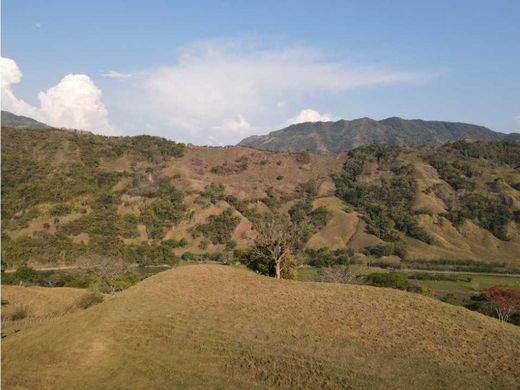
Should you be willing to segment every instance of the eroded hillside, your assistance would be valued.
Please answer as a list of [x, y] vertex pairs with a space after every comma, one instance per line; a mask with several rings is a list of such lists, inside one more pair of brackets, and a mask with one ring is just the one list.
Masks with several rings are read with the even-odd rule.
[[71, 263], [84, 256], [96, 255], [118, 258], [143, 264], [167, 263], [183, 255], [188, 259], [200, 253], [217, 260], [232, 257], [235, 250], [250, 247], [255, 234], [252, 224], [258, 213], [275, 209], [288, 210], [293, 217], [310, 219], [307, 248], [351, 249], [349, 256], [373, 256], [392, 261], [420, 259], [469, 259], [518, 266], [520, 262], [520, 235], [518, 225], [520, 198], [519, 145], [514, 142], [462, 142], [435, 148], [379, 147], [375, 146], [357, 149], [347, 155], [335, 156], [263, 151], [242, 147], [215, 148], [187, 146], [155, 137], [105, 137], [84, 133], [56, 130], [25, 130], [4, 128], [2, 132], [2, 259], [9, 267], [23, 262], [47, 264]]

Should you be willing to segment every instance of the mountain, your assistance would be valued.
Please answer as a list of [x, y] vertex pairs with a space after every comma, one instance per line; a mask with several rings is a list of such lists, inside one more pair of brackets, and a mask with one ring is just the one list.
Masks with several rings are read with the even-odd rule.
[[16, 115], [7, 111], [1, 110], [1, 121], [2, 127], [16, 128], [31, 129], [50, 129], [51, 127], [45, 124], [28, 117]]
[[[85, 256], [116, 258], [139, 264], [165, 264], [179, 258], [236, 262], [240, 255], [235, 249], [246, 250], [253, 245], [255, 234], [253, 226], [259, 213], [280, 210], [291, 213], [291, 217], [308, 220], [306, 248], [348, 251], [348, 257], [357, 261], [372, 259], [404, 266], [449, 261], [452, 268], [469, 266], [520, 269], [520, 143], [513, 141], [459, 141], [438, 146], [422, 147], [375, 145], [357, 148], [343, 155], [315, 155], [305, 152], [273, 152], [243, 147], [199, 147], [180, 144], [157, 137], [108, 137], [55, 129], [37, 130], [4, 128], [2, 132], [2, 260], [9, 268], [25, 263], [37, 265], [70, 264]], [[304, 257], [302, 262], [315, 262], [314, 258]]]
[[[87, 310], [68, 307], [68, 314], [10, 325], [2, 342], [2, 388], [47, 389], [93, 389], [252, 388], [453, 389], [515, 389], [520, 380], [518, 353], [520, 349], [520, 328], [428, 297], [396, 290], [363, 286], [276, 280], [230, 266], [205, 264], [180, 267], [155, 275]], [[53, 310], [64, 313], [71, 299], [57, 300], [57, 296], [45, 305], [53, 304]], [[10, 294], [9, 304], [16, 303], [16, 295]], [[63, 291], [66, 298], [73, 292]]]
[[414, 120], [407, 120], [396, 117], [392, 117], [384, 120], [378, 121], [368, 118], [364, 118], [353, 120], [340, 120], [336, 122], [309, 122], [292, 125], [286, 128], [261, 136], [252, 136], [244, 139], [237, 145], [276, 151], [282, 150], [295, 151], [308, 150], [314, 153], [327, 153], [336, 154], [353, 149], [360, 146], [375, 144], [406, 145], [435, 145], [463, 139], [484, 140], [490, 140], [511, 139], [520, 135], [509, 135], [493, 131], [485, 127], [470, 124], [450, 122]]

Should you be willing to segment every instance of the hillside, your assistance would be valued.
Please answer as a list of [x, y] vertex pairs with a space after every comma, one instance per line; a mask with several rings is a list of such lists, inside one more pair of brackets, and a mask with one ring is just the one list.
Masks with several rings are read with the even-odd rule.
[[518, 139], [518, 135], [509, 135], [492, 131], [486, 127], [462, 123], [436, 121], [408, 120], [395, 117], [379, 121], [368, 118], [364, 118], [352, 120], [341, 120], [334, 122], [309, 122], [292, 125], [286, 128], [261, 136], [252, 136], [241, 141], [239, 145], [274, 151], [282, 150], [293, 151], [309, 150], [314, 153], [325, 153], [338, 154], [362, 146], [374, 144], [405, 145], [436, 145], [463, 139], [484, 140]]
[[1, 121], [2, 127], [6, 127], [24, 129], [50, 129], [51, 127], [45, 124], [28, 117], [16, 115], [7, 111], [1, 110]]
[[213, 148], [187, 146], [156, 137], [106, 137], [62, 130], [30, 130], [2, 128], [2, 260], [7, 268], [27, 263], [37, 266], [44, 264], [72, 264], [82, 257], [101, 256], [145, 265], [171, 263], [180, 257], [230, 261], [251, 245], [255, 236], [253, 224], [259, 213], [271, 210], [288, 210], [293, 218], [303, 218], [309, 221], [307, 248], [347, 249], [351, 258], [362, 262], [368, 256], [391, 262], [440, 260], [487, 262], [497, 267], [517, 269], [520, 265], [520, 143], [511, 141], [458, 142], [429, 148], [370, 146], [337, 156], [290, 152], [271, 152], [242, 147]]
[[398, 291], [364, 286], [279, 281], [242, 270], [216, 265], [199, 265], [179, 268], [156, 275], [100, 304], [9, 335], [2, 342], [2, 385], [6, 388], [69, 388], [82, 389], [207, 387], [216, 388], [337, 388], [341, 387], [403, 389], [515, 388], [520, 378], [517, 352], [520, 348], [520, 328], [425, 297]]

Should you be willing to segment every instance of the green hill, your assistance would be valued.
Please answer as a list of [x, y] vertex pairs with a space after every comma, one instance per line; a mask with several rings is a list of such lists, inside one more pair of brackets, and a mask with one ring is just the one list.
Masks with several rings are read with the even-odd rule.
[[517, 353], [520, 348], [520, 328], [425, 297], [400, 291], [363, 286], [281, 281], [230, 267], [214, 265], [200, 265], [177, 268], [154, 276], [96, 306], [26, 327], [7, 336], [2, 343], [2, 384], [5, 389], [24, 388], [52, 389], [61, 388], [87, 389], [142, 388], [168, 389], [181, 387], [238, 388], [283, 388], [488, 389], [492, 388], [515, 389], [520, 379]]
[[82, 257], [101, 256], [145, 265], [171, 263], [183, 256], [187, 259], [210, 258], [219, 261], [231, 260], [253, 244], [255, 233], [252, 225], [259, 213], [274, 210], [288, 211], [292, 217], [308, 220], [307, 249], [318, 249], [322, 247], [347, 251], [349, 257], [362, 261], [368, 258], [394, 262], [447, 261], [454, 267], [470, 267], [472, 261], [492, 264], [495, 269], [518, 269], [520, 265], [520, 143], [513, 141], [463, 141], [432, 147], [371, 146], [356, 149], [342, 156], [316, 155], [300, 152], [272, 152], [240, 147], [217, 148], [188, 146], [156, 137], [108, 137], [56, 129], [34, 130], [2, 128], [2, 261], [7, 268], [27, 263], [35, 266], [73, 264]]
[[282, 150], [295, 151], [308, 150], [314, 153], [327, 153], [338, 154], [362, 146], [374, 144], [405, 145], [436, 145], [452, 141], [465, 139], [482, 140], [498, 140], [517, 137], [517, 135], [509, 135], [492, 131], [486, 127], [462, 123], [435, 121], [409, 120], [393, 117], [379, 121], [366, 118], [351, 120], [340, 120], [336, 122], [309, 122], [292, 125], [286, 128], [261, 136], [252, 136], [241, 141], [238, 145], [270, 150]]

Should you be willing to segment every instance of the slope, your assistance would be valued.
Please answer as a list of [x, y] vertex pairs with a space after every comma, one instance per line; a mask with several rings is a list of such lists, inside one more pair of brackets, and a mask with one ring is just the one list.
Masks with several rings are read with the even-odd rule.
[[336, 154], [366, 145], [377, 144], [404, 145], [434, 145], [462, 139], [489, 140], [498, 140], [516, 136], [495, 132], [485, 127], [476, 125], [452, 122], [413, 120], [407, 120], [395, 117], [379, 121], [368, 118], [363, 118], [352, 120], [341, 120], [334, 122], [309, 122], [292, 125], [286, 128], [272, 132], [266, 135], [249, 137], [241, 141], [238, 145], [270, 150], [288, 150], [293, 151], [308, 150], [314, 153], [329, 153]]
[[1, 110], [1, 123], [3, 127], [17, 128], [24, 129], [50, 129], [51, 127], [43, 123], [28, 117], [16, 115], [10, 112]]
[[97, 306], [9, 336], [3, 341], [2, 388], [72, 388], [81, 389], [206, 387], [217, 388], [318, 388], [473, 388], [514, 388], [520, 379], [518, 352], [520, 348], [520, 329], [463, 309], [438, 302], [429, 298], [398, 291], [361, 286], [278, 281], [242, 270], [216, 265], [199, 265], [179, 268], [156, 275]]

